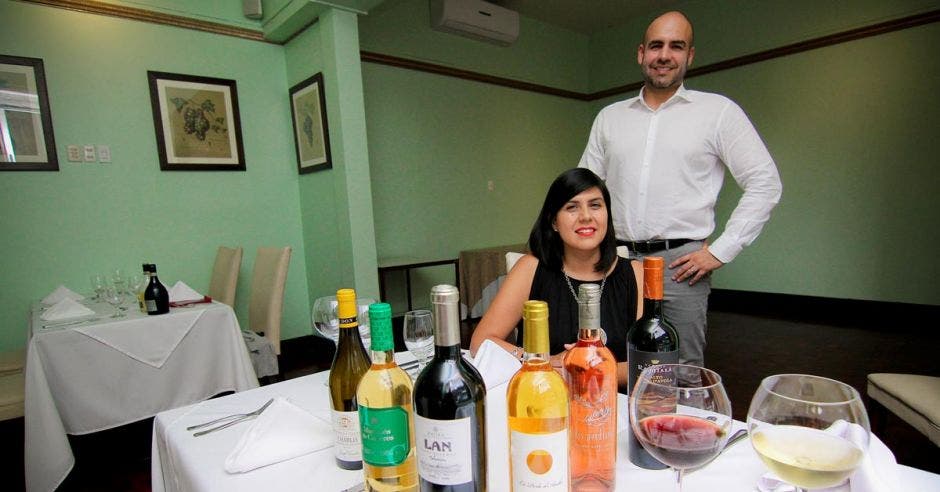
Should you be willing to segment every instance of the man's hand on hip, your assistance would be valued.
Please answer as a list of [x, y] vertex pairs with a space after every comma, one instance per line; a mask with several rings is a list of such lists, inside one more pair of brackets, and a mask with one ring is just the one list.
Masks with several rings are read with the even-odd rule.
[[672, 276], [672, 280], [678, 282], [683, 282], [689, 279], [689, 285], [693, 285], [714, 270], [718, 269], [724, 264], [710, 253], [706, 242], [701, 249], [682, 256], [677, 259], [669, 265], [669, 269], [676, 269]]

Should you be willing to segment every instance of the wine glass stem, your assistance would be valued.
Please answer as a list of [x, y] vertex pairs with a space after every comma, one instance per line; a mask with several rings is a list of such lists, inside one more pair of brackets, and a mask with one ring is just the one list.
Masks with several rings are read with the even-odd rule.
[[676, 491], [678, 492], [682, 492], [682, 486], [683, 470], [681, 469], [676, 469]]

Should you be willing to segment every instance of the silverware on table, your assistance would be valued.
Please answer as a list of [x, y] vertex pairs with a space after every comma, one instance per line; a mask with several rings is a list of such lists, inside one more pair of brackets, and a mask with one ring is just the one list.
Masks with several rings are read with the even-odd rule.
[[273, 398], [268, 400], [265, 404], [253, 412], [234, 414], [200, 424], [187, 427], [186, 431], [190, 431], [218, 424], [222, 424], [206, 430], [197, 432], [193, 434], [196, 437], [229, 427], [238, 423], [255, 418], [259, 415], [273, 402]]

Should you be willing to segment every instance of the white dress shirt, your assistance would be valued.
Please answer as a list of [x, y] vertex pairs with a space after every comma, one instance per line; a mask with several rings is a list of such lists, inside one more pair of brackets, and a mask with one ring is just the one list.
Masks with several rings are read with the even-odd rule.
[[720, 236], [709, 244], [709, 251], [724, 264], [732, 261], [743, 248], [755, 240], [780, 198], [782, 187], [775, 164], [755, 129], [739, 106], [722, 95], [688, 90], [682, 87], [655, 111], [643, 101], [642, 95], [612, 104], [602, 109], [594, 121], [589, 139], [579, 165], [590, 169], [605, 180], [611, 194], [614, 226], [618, 239], [633, 241], [656, 239], [706, 239], [715, 229], [714, 209], [724, 176], [723, 163], [744, 192]]

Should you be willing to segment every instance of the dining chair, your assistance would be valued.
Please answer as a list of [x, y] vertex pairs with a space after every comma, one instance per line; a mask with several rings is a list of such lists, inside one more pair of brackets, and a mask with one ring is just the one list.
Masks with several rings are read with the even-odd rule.
[[243, 253], [242, 247], [231, 248], [224, 246], [219, 246], [217, 252], [208, 291], [208, 295], [214, 300], [228, 305], [234, 308], [235, 304], [237, 285]]
[[889, 411], [921, 433], [940, 447], [940, 377], [924, 375], [889, 373], [873, 373], [867, 375], [867, 394], [871, 401], [877, 403], [870, 406], [873, 419], [873, 429], [879, 426], [878, 432], [883, 430], [886, 411]]
[[280, 336], [283, 300], [286, 280], [291, 251], [291, 247], [260, 247], [257, 251], [252, 274], [249, 309], [249, 327], [251, 331], [263, 335], [273, 347], [275, 354], [280, 355]]

